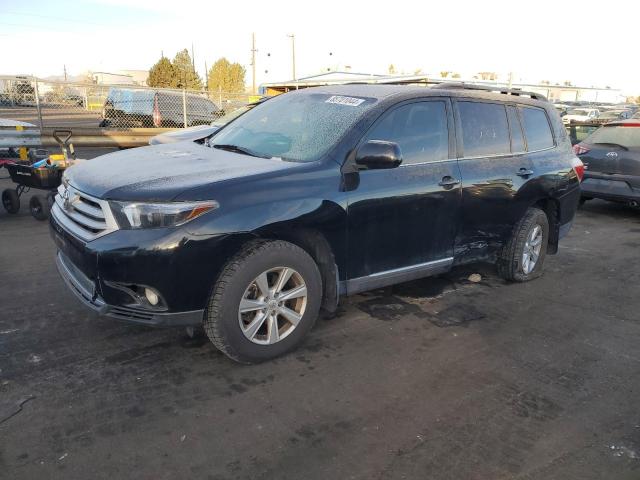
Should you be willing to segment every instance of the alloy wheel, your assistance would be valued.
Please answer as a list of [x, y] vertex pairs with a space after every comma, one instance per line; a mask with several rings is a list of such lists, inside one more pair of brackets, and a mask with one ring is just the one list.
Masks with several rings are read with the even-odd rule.
[[239, 323], [243, 333], [247, 339], [256, 344], [269, 345], [279, 342], [292, 333], [298, 325], [304, 315], [307, 303], [307, 288], [303, 277], [294, 269], [287, 267], [276, 267], [263, 272], [254, 279], [247, 287], [240, 302], [238, 312]]
[[527, 239], [524, 246], [522, 258], [522, 268], [524, 273], [528, 275], [534, 270], [540, 254], [543, 238], [543, 230], [540, 225], [536, 224], [531, 230], [527, 236]]

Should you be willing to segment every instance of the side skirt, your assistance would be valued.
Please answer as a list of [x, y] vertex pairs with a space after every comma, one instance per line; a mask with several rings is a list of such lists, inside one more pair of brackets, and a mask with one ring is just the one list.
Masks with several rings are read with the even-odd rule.
[[339, 282], [340, 286], [339, 290], [341, 295], [353, 295], [365, 291], [384, 287], [395, 284], [409, 281], [446, 272], [450, 269], [453, 262], [453, 257], [437, 260], [386, 271], [376, 273], [366, 276]]

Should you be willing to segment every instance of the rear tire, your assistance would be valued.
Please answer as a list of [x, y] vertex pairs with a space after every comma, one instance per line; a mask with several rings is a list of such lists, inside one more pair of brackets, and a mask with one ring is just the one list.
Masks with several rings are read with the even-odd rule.
[[47, 198], [41, 195], [33, 195], [30, 200], [29, 205], [30, 210], [33, 217], [38, 220], [42, 221], [46, 220], [49, 216], [50, 207]]
[[216, 347], [233, 360], [243, 363], [257, 363], [283, 355], [296, 347], [313, 326], [318, 316], [322, 295], [322, 280], [317, 265], [309, 254], [290, 242], [257, 240], [249, 243], [225, 265], [213, 288], [205, 314], [204, 327], [209, 338]]
[[19, 197], [17, 193], [14, 189], [5, 189], [2, 193], [2, 203], [6, 211], [11, 214], [14, 214], [18, 212], [20, 208], [20, 202]]
[[537, 278], [542, 274], [543, 266], [547, 250], [549, 234], [549, 225], [547, 216], [541, 209], [531, 207], [527, 210], [525, 214], [515, 227], [510, 238], [500, 251], [497, 266], [499, 275], [506, 280], [514, 282], [524, 282]]

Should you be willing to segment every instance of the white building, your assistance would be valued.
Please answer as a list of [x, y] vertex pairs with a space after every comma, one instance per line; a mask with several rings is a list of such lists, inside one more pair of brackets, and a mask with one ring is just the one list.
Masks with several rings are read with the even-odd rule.
[[[336, 71], [278, 83], [265, 83], [260, 86], [260, 93], [268, 95], [274, 95], [296, 89], [316, 86], [340, 84], [355, 82], [382, 84], [414, 84], [431, 85], [449, 82], [455, 83], [462, 82], [478, 85], [505, 88], [509, 86], [507, 82], [493, 81], [483, 81], [476, 78], [443, 78], [439, 76], [421, 75], [383, 75]], [[544, 95], [551, 101], [555, 102], [566, 101], [584, 101], [610, 103], [617, 103], [624, 102], [625, 98], [619, 89], [591, 87], [568, 86], [541, 84], [519, 83], [513, 82], [510, 87]]]

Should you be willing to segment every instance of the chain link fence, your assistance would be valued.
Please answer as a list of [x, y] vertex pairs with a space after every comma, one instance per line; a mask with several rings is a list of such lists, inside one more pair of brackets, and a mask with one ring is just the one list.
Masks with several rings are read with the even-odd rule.
[[212, 123], [248, 104], [258, 101], [261, 97], [243, 93], [238, 93], [166, 89], [127, 85], [112, 85], [41, 80], [31, 77], [14, 77], [0, 76], [0, 119], [16, 120], [35, 124], [40, 127], [67, 128], [79, 127], [125, 128], [181, 128]]

